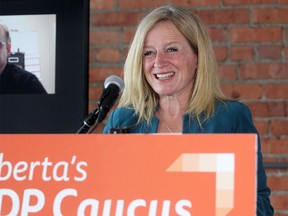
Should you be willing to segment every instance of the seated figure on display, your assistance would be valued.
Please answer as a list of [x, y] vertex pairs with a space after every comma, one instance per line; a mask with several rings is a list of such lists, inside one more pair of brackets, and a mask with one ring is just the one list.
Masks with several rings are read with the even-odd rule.
[[8, 58], [11, 53], [11, 40], [9, 31], [6, 25], [0, 23], [0, 94], [22, 94], [39, 93], [45, 94], [47, 93], [45, 89], [41, 83], [35, 75], [27, 71], [16, 65], [12, 64], [8, 62]]

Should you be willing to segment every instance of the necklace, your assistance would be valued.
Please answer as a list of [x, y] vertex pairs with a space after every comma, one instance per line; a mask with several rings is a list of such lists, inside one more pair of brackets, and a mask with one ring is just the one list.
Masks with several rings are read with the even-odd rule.
[[164, 124], [170, 133], [174, 133], [172, 131], [166, 123], [167, 122], [163, 121]]
[[158, 111], [157, 110], [159, 117], [163, 120], [161, 120], [166, 128], [168, 129], [169, 133], [175, 133], [177, 132], [173, 132], [170, 128], [166, 122], [164, 118], [161, 118], [161, 113]]

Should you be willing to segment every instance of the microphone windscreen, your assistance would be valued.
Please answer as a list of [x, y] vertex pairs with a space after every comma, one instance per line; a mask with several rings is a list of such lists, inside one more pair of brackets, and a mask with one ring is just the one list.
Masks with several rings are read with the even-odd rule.
[[114, 84], [118, 86], [119, 88], [119, 93], [123, 93], [122, 92], [124, 89], [124, 81], [119, 77], [115, 75], [112, 75], [110, 76], [105, 80], [104, 85], [105, 90], [110, 84]]

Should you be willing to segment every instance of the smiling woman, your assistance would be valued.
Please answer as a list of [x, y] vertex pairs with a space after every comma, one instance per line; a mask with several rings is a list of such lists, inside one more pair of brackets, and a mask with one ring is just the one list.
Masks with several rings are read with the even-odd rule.
[[[172, 103], [179, 103], [180, 107], [180, 110], [185, 111], [187, 104], [183, 104], [180, 102], [188, 101], [191, 95], [192, 88], [195, 77], [195, 72], [197, 68], [197, 55], [190, 46], [187, 40], [175, 26], [171, 21], [163, 21], [156, 24], [148, 33], [146, 37], [144, 49], [143, 70], [146, 78], [149, 84], [152, 88], [159, 96], [162, 103], [168, 103], [170, 99]], [[182, 122], [180, 122], [179, 127], [177, 131], [181, 131]], [[181, 119], [182, 118], [183, 112], [179, 112]]]
[[[104, 133], [124, 128], [131, 133], [254, 133], [259, 135], [253, 123], [251, 113], [247, 106], [236, 101], [231, 101], [225, 98], [221, 91], [217, 71], [217, 64], [211, 42], [200, 19], [193, 13], [187, 9], [175, 6], [162, 6], [152, 11], [140, 22], [130, 47], [124, 67], [124, 78], [125, 88], [119, 102], [119, 107], [111, 113], [107, 124], [104, 129]], [[266, 176], [263, 164], [259, 137], [258, 135], [257, 203], [257, 215], [273, 215], [273, 209], [269, 201], [270, 190], [266, 183]]]
[[[182, 132], [182, 117], [185, 112], [192, 90], [197, 67], [197, 55], [191, 47], [188, 41], [171, 21], [160, 21], [147, 33], [144, 46], [143, 71], [147, 81], [154, 91], [159, 97], [159, 108], [156, 113], [156, 117], [160, 120], [158, 127], [157, 132]], [[168, 110], [164, 109], [169, 106]], [[177, 104], [177, 106], [171, 104]]]

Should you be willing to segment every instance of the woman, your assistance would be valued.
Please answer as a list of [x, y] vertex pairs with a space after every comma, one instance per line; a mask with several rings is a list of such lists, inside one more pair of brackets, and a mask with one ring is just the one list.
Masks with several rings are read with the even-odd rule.
[[[124, 76], [125, 88], [119, 102], [119, 107], [111, 113], [103, 133], [108, 133], [114, 130], [127, 130], [131, 133], [257, 133], [252, 121], [251, 113], [247, 107], [239, 102], [226, 100], [221, 91], [217, 71], [217, 66], [211, 42], [199, 18], [186, 9], [175, 6], [164, 6], [155, 9], [142, 20], [138, 27], [131, 45], [124, 67]], [[266, 184], [266, 176], [263, 166], [261, 151], [258, 152], [258, 174], [257, 215], [274, 215], [269, 199], [270, 191]]]

